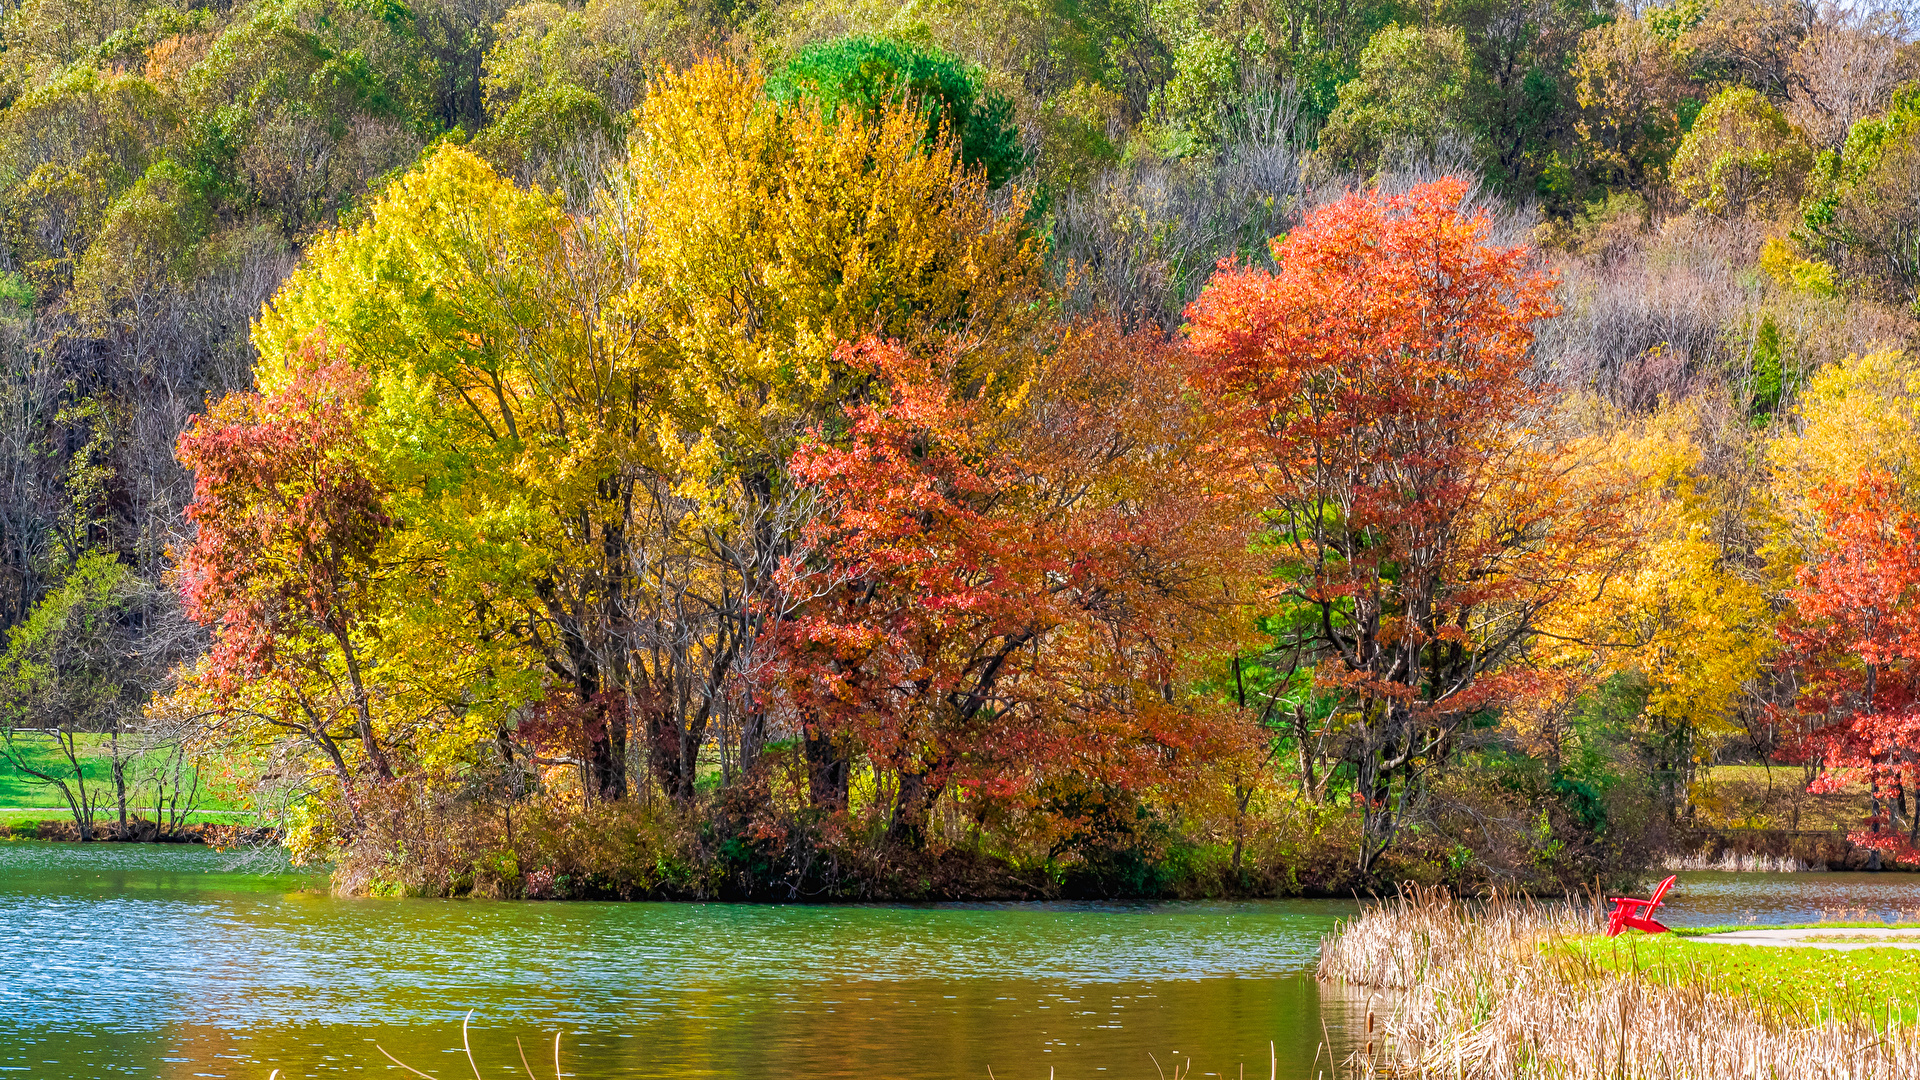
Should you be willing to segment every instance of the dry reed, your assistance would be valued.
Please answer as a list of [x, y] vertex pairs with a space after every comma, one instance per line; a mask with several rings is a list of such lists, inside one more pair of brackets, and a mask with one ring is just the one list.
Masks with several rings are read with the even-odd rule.
[[1602, 916], [1597, 904], [1544, 904], [1502, 897], [1471, 903], [1456, 900], [1442, 890], [1408, 889], [1393, 900], [1370, 907], [1323, 943], [1319, 978], [1390, 992], [1385, 1028], [1391, 1046], [1355, 1070], [1364, 1074], [1504, 1080], [1531, 1076], [1559, 1080], [1920, 1080], [1920, 1030], [1895, 1018], [1878, 1028], [1864, 1014], [1803, 1024], [1688, 979], [1670, 984], [1605, 969], [1579, 949], [1554, 947], [1565, 939], [1599, 933]]
[[1669, 872], [1698, 871], [1789, 873], [1798, 873], [1826, 871], [1826, 865], [1807, 862], [1791, 855], [1777, 855], [1749, 853], [1739, 853], [1728, 851], [1715, 858], [1708, 857], [1704, 852], [1690, 855], [1670, 855], [1664, 860], [1663, 868]]

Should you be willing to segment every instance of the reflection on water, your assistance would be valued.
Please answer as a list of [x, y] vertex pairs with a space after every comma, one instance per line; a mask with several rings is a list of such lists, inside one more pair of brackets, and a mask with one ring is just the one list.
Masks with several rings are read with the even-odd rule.
[[1817, 921], [1825, 911], [1867, 912], [1869, 918], [1890, 919], [1905, 911], [1909, 919], [1920, 906], [1920, 873], [1823, 873], [1793, 874], [1691, 872], [1680, 875], [1657, 917], [1669, 926], [1688, 927], [1730, 924], [1787, 924]]
[[[1328, 901], [1246, 904], [877, 906], [817, 908], [714, 905], [350, 901], [325, 896], [311, 877], [226, 872], [223, 857], [196, 849], [0, 844], [0, 1067], [54, 1080], [100, 1076], [314, 1076], [386, 1069], [373, 1041], [438, 1076], [462, 1075], [457, 1018], [474, 1008], [476, 1053], [487, 1076], [519, 1069], [512, 1038], [567, 1029], [567, 1071], [605, 1077], [986, 1077], [1151, 1076], [1153, 1061], [1192, 1060], [1195, 1075], [1262, 1075], [1272, 1040], [1283, 1077], [1311, 1077], [1324, 1023], [1311, 971], [1318, 939], [1353, 905]], [[1344, 1006], [1323, 1018], [1336, 1041], [1349, 1020]]]
[[[521, 1076], [513, 1036], [524, 1036], [536, 1061], [550, 1056], [550, 1032], [565, 1029], [567, 1071], [584, 1077], [787, 1078], [986, 1078], [1156, 1077], [1154, 1063], [1192, 1062], [1195, 1076], [1264, 1077], [1270, 1040], [1283, 1078], [1315, 1078], [1324, 1033], [1344, 1052], [1361, 1041], [1368, 1000], [1358, 993], [1324, 998], [1310, 976], [1318, 941], [1353, 905], [1329, 901], [1230, 904], [787, 907], [679, 904], [547, 904], [344, 900], [325, 895], [322, 881], [191, 848], [0, 843], [0, 1072], [56, 1080], [104, 1077], [222, 1077], [398, 1075], [373, 1049], [375, 1041], [438, 1077], [469, 1076], [459, 1051], [459, 1016], [475, 1009], [475, 1048], [484, 1076]], [[1673, 925], [1805, 921], [1836, 907], [1890, 912], [1920, 908], [1920, 878], [1889, 874], [1741, 875], [1685, 873], [1661, 915]]]

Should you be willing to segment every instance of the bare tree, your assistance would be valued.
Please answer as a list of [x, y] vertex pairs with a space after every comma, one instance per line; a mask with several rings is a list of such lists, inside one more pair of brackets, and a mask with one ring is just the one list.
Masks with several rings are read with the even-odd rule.
[[1186, 305], [1198, 295], [1222, 257], [1257, 262], [1268, 259], [1267, 243], [1287, 225], [1305, 193], [1305, 150], [1297, 129], [1300, 95], [1290, 83], [1251, 87], [1223, 123], [1228, 138], [1209, 158], [1124, 164], [1103, 171], [1086, 190], [1065, 193], [1054, 207], [1054, 255], [1074, 307], [1111, 313], [1130, 326], [1151, 324], [1170, 331], [1180, 326]]
[[1914, 49], [1915, 14], [1908, 4], [1879, 2], [1823, 6], [1791, 62], [1787, 114], [1818, 148], [1839, 149], [1854, 122], [1883, 110], [1896, 87], [1920, 74], [1920, 57]]

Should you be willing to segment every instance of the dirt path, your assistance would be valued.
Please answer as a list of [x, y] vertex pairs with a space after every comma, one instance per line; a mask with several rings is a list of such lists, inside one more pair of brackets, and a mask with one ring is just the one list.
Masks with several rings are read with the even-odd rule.
[[1687, 938], [1693, 941], [1717, 943], [1820, 948], [1844, 950], [1883, 947], [1920, 949], [1920, 928], [1848, 928], [1830, 927], [1805, 929], [1759, 928]]

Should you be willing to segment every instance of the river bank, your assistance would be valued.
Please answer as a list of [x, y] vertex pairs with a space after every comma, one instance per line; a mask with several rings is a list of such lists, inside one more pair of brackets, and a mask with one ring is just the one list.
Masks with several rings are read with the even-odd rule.
[[1367, 910], [1324, 942], [1317, 976], [1330, 984], [1379, 992], [1386, 1020], [1373, 1059], [1413, 1071], [1501, 1080], [1550, 1076], [1560, 1080], [1716, 1080], [1783, 1077], [1875, 1080], [1920, 1077], [1920, 953], [1905, 949], [1811, 950], [1732, 946], [1633, 933], [1614, 939], [1603, 938], [1601, 908], [1591, 903], [1539, 903], [1497, 897], [1489, 902], [1461, 902], [1439, 890], [1413, 889]]
[[[136, 816], [125, 824], [116, 821], [98, 822], [93, 827], [93, 841], [111, 843], [194, 844], [222, 849], [278, 843], [283, 838], [282, 830], [273, 827], [211, 822], [165, 824]], [[78, 823], [68, 819], [53, 819], [0, 821], [0, 840], [19, 840], [76, 843], [82, 840]]]
[[1902, 863], [1881, 850], [1854, 842], [1857, 825], [1841, 825], [1822, 829], [1735, 828], [1676, 830], [1668, 839], [1667, 852], [1658, 863], [1667, 871], [1791, 872], [1830, 871], [1917, 871], [1920, 867]]

